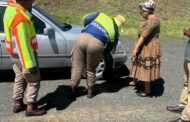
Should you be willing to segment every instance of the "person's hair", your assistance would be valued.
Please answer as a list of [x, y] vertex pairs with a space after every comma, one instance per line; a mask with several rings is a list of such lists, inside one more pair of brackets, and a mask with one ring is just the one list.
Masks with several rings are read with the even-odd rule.
[[153, 14], [155, 12], [153, 11], [146, 11], [150, 14]]

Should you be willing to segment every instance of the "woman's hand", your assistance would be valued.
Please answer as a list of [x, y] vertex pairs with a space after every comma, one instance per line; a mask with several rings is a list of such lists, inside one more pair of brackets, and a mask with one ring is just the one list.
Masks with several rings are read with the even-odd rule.
[[137, 56], [137, 54], [139, 50], [139, 48], [135, 46], [133, 50], [132, 56], [133, 54], [133, 56]]
[[138, 52], [139, 54], [139, 49], [143, 43], [144, 42], [144, 38], [145, 37], [141, 36], [140, 37], [136, 43], [135, 44], [133, 51], [133, 56], [137, 56]]

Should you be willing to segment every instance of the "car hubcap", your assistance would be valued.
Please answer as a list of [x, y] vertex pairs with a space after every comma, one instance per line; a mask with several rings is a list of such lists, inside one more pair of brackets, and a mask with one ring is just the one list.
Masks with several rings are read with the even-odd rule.
[[96, 69], [96, 76], [102, 76], [105, 69], [105, 61], [102, 59], [98, 65], [98, 67]]

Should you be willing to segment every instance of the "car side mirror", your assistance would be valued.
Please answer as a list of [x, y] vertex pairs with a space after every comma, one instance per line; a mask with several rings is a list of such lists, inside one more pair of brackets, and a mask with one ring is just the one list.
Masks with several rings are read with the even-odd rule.
[[45, 28], [44, 31], [44, 35], [51, 35], [55, 33], [53, 32], [55, 32], [53, 28]]

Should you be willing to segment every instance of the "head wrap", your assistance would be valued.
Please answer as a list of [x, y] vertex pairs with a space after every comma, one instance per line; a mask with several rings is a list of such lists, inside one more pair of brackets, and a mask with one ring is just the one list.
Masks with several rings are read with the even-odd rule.
[[155, 2], [153, 0], [149, 0], [149, 1], [142, 3], [139, 4], [139, 6], [140, 10], [148, 12], [154, 12], [155, 6]]

